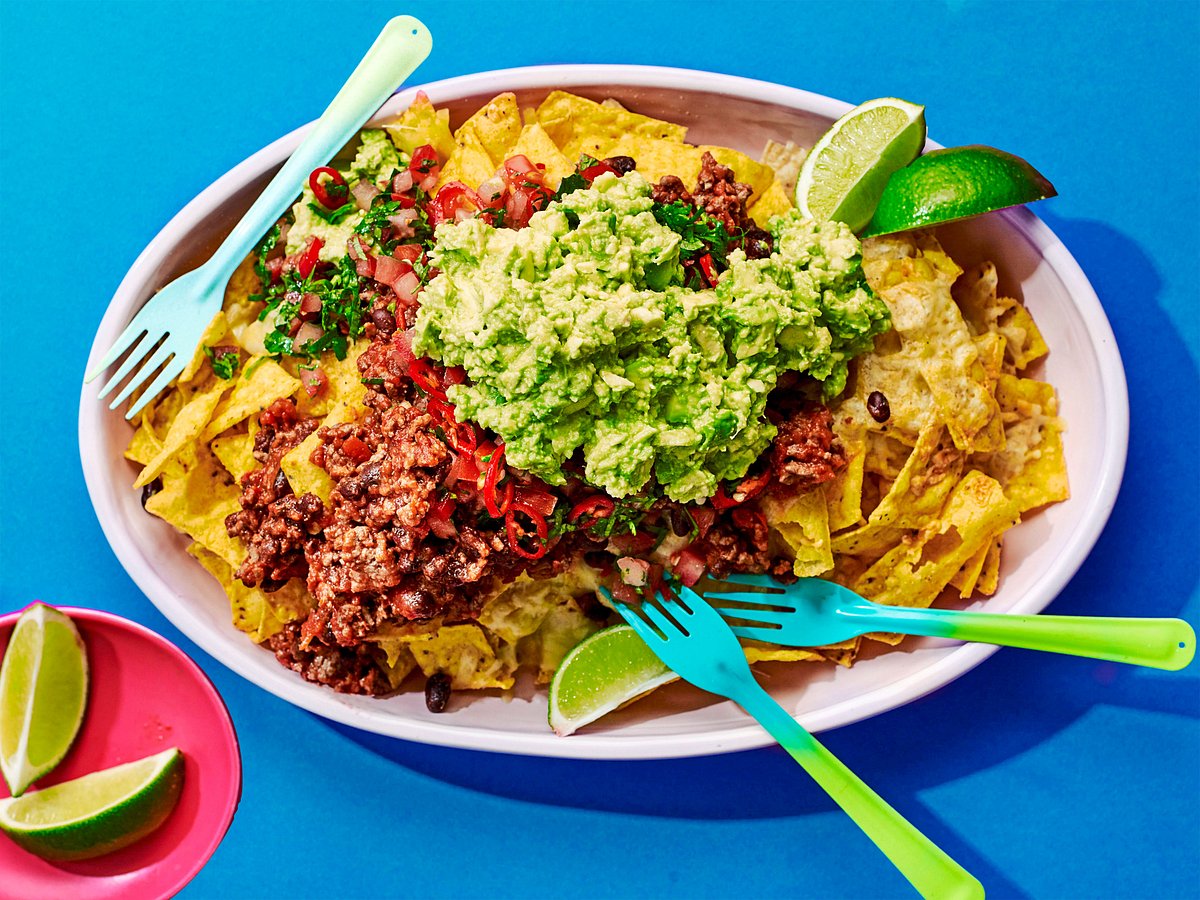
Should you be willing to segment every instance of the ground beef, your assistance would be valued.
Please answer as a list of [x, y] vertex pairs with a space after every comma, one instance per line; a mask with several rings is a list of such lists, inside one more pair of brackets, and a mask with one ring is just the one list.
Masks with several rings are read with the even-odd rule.
[[281, 458], [317, 428], [317, 420], [299, 416], [293, 400], [281, 398], [260, 415], [261, 428], [255, 437], [253, 454], [261, 467], [246, 474], [241, 481], [240, 510], [226, 517], [225, 526], [230, 535], [243, 538], [248, 554], [236, 574], [248, 586], [260, 586], [267, 591], [280, 589], [289, 579], [306, 576], [305, 546], [320, 530], [325, 511], [319, 498], [309, 493], [296, 498], [280, 467]]
[[664, 175], [657, 184], [653, 185], [651, 196], [654, 202], [666, 205], [676, 202], [682, 202], [690, 205], [694, 205], [693, 199], [680, 178], [672, 175]]
[[[419, 393], [408, 374], [409, 367], [414, 358], [411, 348], [411, 333], [395, 329], [394, 318], [392, 332], [378, 329], [375, 338], [358, 358], [357, 365], [364, 383], [368, 389], [365, 401], [368, 406], [378, 411], [382, 411], [397, 403], [415, 401]], [[380, 316], [391, 316], [385, 308]], [[375, 310], [373, 316], [380, 312]]]
[[703, 155], [697, 186], [691, 197], [697, 208], [723, 223], [728, 233], [734, 235], [754, 224], [746, 212], [746, 205], [752, 193], [752, 188], [747, 184], [736, 182], [732, 169], [717, 162], [707, 150]]
[[832, 480], [846, 464], [846, 458], [832, 431], [832, 415], [826, 406], [815, 405], [793, 413], [778, 423], [778, 433], [771, 450], [771, 462], [778, 484], [791, 492], [800, 492]]
[[364, 644], [354, 648], [331, 647], [309, 641], [302, 634], [299, 624], [294, 622], [284, 626], [282, 630], [268, 639], [267, 644], [281, 664], [301, 674], [306, 680], [327, 685], [342, 693], [377, 695], [389, 693], [392, 688], [387, 676], [376, 657], [371, 644]]
[[791, 560], [781, 555], [772, 553], [769, 540], [769, 531], [764, 514], [752, 506], [744, 506], [724, 512], [703, 537], [692, 544], [690, 548], [704, 559], [709, 574], [718, 579], [732, 573], [769, 573], [776, 576], [788, 577], [793, 569]]

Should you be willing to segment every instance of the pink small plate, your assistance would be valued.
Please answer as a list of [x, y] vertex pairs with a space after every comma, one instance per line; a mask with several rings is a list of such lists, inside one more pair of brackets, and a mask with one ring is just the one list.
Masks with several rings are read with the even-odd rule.
[[[178, 746], [185, 755], [184, 784], [179, 803], [166, 822], [147, 838], [121, 851], [93, 859], [70, 863], [51, 863], [29, 854], [0, 834], [0, 868], [5, 896], [36, 898], [55, 897], [120, 898], [130, 900], [170, 897], [188, 883], [211, 857], [232, 821], [241, 794], [241, 762], [236, 735], [228, 711], [212, 683], [185, 653], [145, 627], [102, 611], [60, 607], [76, 624], [86, 644], [90, 668], [89, 700], [81, 733], [62, 764], [37, 784], [38, 789]], [[0, 616], [0, 658], [5, 651], [19, 612]], [[0, 798], [10, 796], [7, 787], [0, 779]]]

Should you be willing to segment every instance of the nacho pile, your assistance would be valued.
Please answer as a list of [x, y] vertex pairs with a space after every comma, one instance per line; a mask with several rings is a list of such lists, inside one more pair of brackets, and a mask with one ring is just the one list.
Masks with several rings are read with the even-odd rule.
[[[833, 403], [834, 429], [848, 462], [834, 481], [790, 499], [763, 503], [773, 540], [794, 560], [795, 575], [831, 578], [876, 601], [926, 607], [948, 590], [963, 598], [994, 593], [1000, 580], [1003, 534], [1033, 509], [1068, 497], [1060, 418], [1054, 388], [1027, 375], [1049, 349], [1022, 304], [999, 293], [996, 268], [987, 262], [965, 273], [942, 249], [933, 233], [916, 232], [866, 240], [862, 252], [868, 281], [891, 310], [894, 329], [853, 365], [847, 393]], [[249, 298], [261, 289], [252, 260], [245, 261], [229, 284], [224, 310], [215, 317], [192, 362], [170, 390], [143, 409], [125, 456], [142, 467], [134, 485], [147, 488], [145, 507], [191, 538], [190, 553], [226, 588], [234, 625], [259, 643], [310, 612], [314, 602], [299, 579], [272, 593], [245, 586], [233, 575], [247, 553], [241, 540], [227, 535], [224, 518], [238, 509], [239, 479], [259, 465], [252, 453], [260, 413], [279, 398], [292, 397], [305, 415], [322, 417], [323, 426], [351, 422], [362, 413], [364, 388], [355, 362], [367, 343], [360, 339], [340, 361], [327, 351], [319, 362], [329, 386], [314, 400], [304, 388], [300, 360], [253, 355], [229, 378], [218, 377], [202, 347], [249, 343], [259, 309]], [[651, 182], [669, 173], [694, 183], [706, 150], [755, 190], [747, 212], [761, 223], [790, 207], [791, 185], [802, 150], [774, 144], [767, 155], [779, 170], [730, 149], [686, 144], [687, 128], [556, 90], [537, 107], [521, 110], [513, 94], [500, 94], [451, 133], [447, 112], [435, 109], [423, 95], [384, 129], [403, 155], [429, 143], [446, 158], [438, 183], [459, 181], [476, 188], [516, 153], [544, 166], [548, 188], [573, 172], [581, 153], [597, 158], [630, 155]], [[509, 689], [522, 666], [544, 684], [570, 647], [599, 627], [574, 599], [595, 591], [595, 575], [586, 565], [553, 579], [492, 585], [478, 620], [385, 626], [366, 639], [395, 688], [413, 671], [449, 673], [454, 688]], [[296, 496], [311, 492], [327, 502], [333, 482], [309, 457], [318, 442], [315, 432], [286, 456], [280, 466]], [[748, 646], [751, 660], [831, 660], [849, 666], [865, 638], [821, 649]], [[877, 634], [870, 639], [896, 644], [898, 636]]]

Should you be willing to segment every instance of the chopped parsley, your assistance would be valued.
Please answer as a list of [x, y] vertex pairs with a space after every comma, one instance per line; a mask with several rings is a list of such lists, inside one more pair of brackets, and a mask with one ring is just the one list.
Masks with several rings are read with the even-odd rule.
[[[280, 283], [271, 286], [266, 296], [266, 306], [258, 316], [261, 321], [273, 313], [278, 326], [264, 338], [264, 345], [269, 354], [301, 356], [316, 359], [323, 350], [331, 350], [339, 360], [345, 358], [349, 343], [363, 333], [366, 313], [360, 291], [361, 287], [354, 260], [345, 255], [333, 265], [333, 271], [319, 277], [315, 272], [303, 280], [294, 272], [285, 272]], [[322, 336], [298, 346], [290, 333], [291, 325], [299, 313], [305, 294], [315, 294], [321, 301], [319, 324], [323, 331]]]
[[575, 191], [589, 188], [591, 184], [580, 174], [583, 170], [598, 164], [598, 160], [586, 154], [582, 154], [574, 172], [562, 179], [558, 189], [552, 199], [556, 201]]
[[668, 204], [655, 203], [652, 212], [658, 222], [681, 236], [680, 255], [682, 261], [710, 253], [715, 263], [722, 267], [726, 265], [726, 253], [732, 239], [723, 223], [706, 213], [683, 201], [675, 201]]
[[[280, 226], [276, 223], [267, 233], [256, 248], [256, 260], [254, 266], [256, 272], [264, 289], [271, 283], [271, 277], [267, 264], [267, 259], [279, 242], [281, 231]], [[252, 299], [261, 299], [261, 295], [256, 295]]]
[[389, 219], [405, 208], [400, 202], [392, 199], [390, 194], [382, 193], [376, 196], [370, 208], [366, 211], [362, 220], [354, 228], [355, 233], [363, 237], [372, 245], [389, 255], [399, 244], [418, 243], [427, 248], [431, 245], [433, 233], [425, 207], [427, 196], [420, 188], [413, 188], [415, 203], [411, 208], [418, 214], [409, 224], [415, 233], [410, 237], [384, 240], [384, 232], [394, 224]]
[[330, 210], [318, 203], [308, 203], [308, 208], [317, 216], [331, 225], [337, 225], [351, 215], [358, 211], [357, 204], [352, 200], [335, 209]]

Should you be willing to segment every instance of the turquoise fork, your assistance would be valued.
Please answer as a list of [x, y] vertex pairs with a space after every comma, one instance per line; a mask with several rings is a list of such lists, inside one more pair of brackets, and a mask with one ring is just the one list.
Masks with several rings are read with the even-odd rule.
[[656, 602], [645, 601], [638, 610], [614, 598], [604, 587], [599, 590], [655, 653], [674, 672], [697, 687], [733, 700], [755, 718], [838, 804], [925, 898], [973, 898], [985, 895], [981, 883], [921, 833], [857, 777], [777, 704], [755, 680], [737, 638], [718, 613], [689, 588], [672, 585], [679, 595], [677, 599], [659, 591]]
[[718, 602], [717, 611], [732, 622], [737, 636], [783, 645], [809, 647], [832, 644], [872, 632], [894, 632], [1033, 649], [1171, 670], [1181, 670], [1193, 660], [1196, 642], [1194, 629], [1184, 620], [1168, 618], [1118, 618], [990, 613], [944, 609], [918, 609], [877, 604], [838, 584], [818, 578], [805, 578], [789, 586], [763, 575], [729, 575], [723, 581], [759, 590], [705, 590], [704, 599]]
[[356, 134], [365, 122], [427, 57], [433, 45], [429, 30], [411, 15], [392, 18], [312, 129], [207, 263], [169, 283], [143, 307], [84, 380], [89, 384], [133, 345], [127, 357], [97, 395], [104, 399], [141, 362], [140, 366], [109, 406], [114, 410], [158, 370], [159, 374], [130, 407], [125, 418], [132, 418], [187, 366], [208, 323], [221, 307], [225, 288], [234, 270], [276, 220], [293, 204], [308, 173], [324, 164]]

